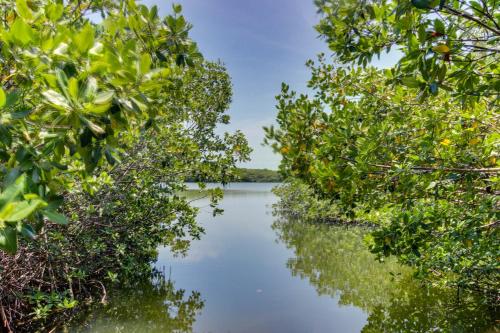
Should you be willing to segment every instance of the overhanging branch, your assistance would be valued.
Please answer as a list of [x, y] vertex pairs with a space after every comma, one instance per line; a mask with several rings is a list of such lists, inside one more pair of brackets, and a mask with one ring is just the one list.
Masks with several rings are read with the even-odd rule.
[[448, 6], [449, 5], [444, 5], [443, 8], [447, 10], [450, 13], [454, 15], [459, 16], [474, 22], [478, 24], [484, 28], [492, 32], [498, 36], [500, 36], [500, 30], [497, 29], [483, 22], [477, 18], [465, 12], [462, 12]]

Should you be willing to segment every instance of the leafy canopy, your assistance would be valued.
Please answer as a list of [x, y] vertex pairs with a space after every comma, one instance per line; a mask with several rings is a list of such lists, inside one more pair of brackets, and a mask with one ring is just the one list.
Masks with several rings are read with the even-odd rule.
[[[108, 172], [120, 160], [122, 155], [148, 133], [163, 131], [162, 122], [171, 121], [171, 113], [177, 111], [169, 107], [181, 87], [188, 68], [200, 67], [203, 61], [195, 43], [189, 37], [190, 25], [181, 14], [181, 5], [174, 5], [172, 15], [161, 18], [156, 7], [149, 8], [134, 1], [86, 0], [55, 1], [41, 0], [7, 0], [0, 3], [0, 69], [0, 180], [3, 186], [0, 222], [0, 249], [10, 252], [16, 252], [18, 234], [33, 238], [47, 220], [62, 224], [66, 224], [68, 219], [56, 212], [64, 195], [80, 188], [94, 194], [102, 184], [111, 183]], [[205, 113], [196, 114], [197, 106], [192, 106], [193, 113], [189, 117], [197, 120], [200, 132], [210, 133], [217, 122], [227, 122], [229, 117], [220, 115], [226, 110], [209, 110]], [[246, 141], [234, 137], [241, 145], [242, 157], [247, 149]], [[102, 17], [97, 23], [88, 19], [97, 15]], [[206, 146], [208, 152], [214, 146]]]
[[[319, 56], [319, 63], [307, 62], [312, 74], [309, 86], [315, 93], [313, 97], [298, 95], [285, 84], [278, 99], [277, 128], [266, 128], [266, 140], [282, 155], [281, 172], [286, 176], [302, 179], [322, 197], [328, 199], [339, 208], [339, 216], [347, 221], [373, 221], [381, 227], [367, 238], [371, 250], [381, 255], [396, 255], [403, 262], [416, 267], [420, 277], [495, 293], [498, 285], [498, 185], [500, 168], [497, 161], [500, 139], [498, 132], [498, 26], [499, 13], [494, 1], [473, 2], [443, 1], [439, 3], [420, 1], [316, 1], [323, 18], [317, 28], [334, 53], [335, 65], [328, 64], [324, 56]], [[373, 57], [394, 48], [399, 49], [403, 56], [393, 68], [382, 70], [367, 66]]]
[[420, 100], [430, 95], [437, 95], [441, 89], [448, 91], [462, 103], [471, 103], [480, 101], [482, 97], [497, 97], [500, 89], [500, 80], [498, 76], [500, 55], [500, 14], [496, 0], [467, 1], [449, 0], [422, 0], [400, 1], [374, 0], [315, 0], [319, 10], [324, 16], [316, 28], [326, 41], [340, 63], [366, 65], [375, 57], [384, 57], [386, 52], [397, 50], [403, 54], [400, 61], [391, 69], [394, 75], [390, 83], [399, 84], [418, 89]]

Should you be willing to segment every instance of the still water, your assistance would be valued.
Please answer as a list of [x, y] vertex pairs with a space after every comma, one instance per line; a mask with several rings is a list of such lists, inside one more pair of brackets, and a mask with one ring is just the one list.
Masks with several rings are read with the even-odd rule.
[[201, 240], [193, 242], [187, 257], [174, 257], [167, 248], [160, 249], [156, 267], [164, 273], [166, 279], [158, 278], [141, 287], [116, 294], [106, 308], [97, 310], [87, 319], [86, 332], [196, 332], [203, 333], [320, 332], [498, 332], [494, 326], [494, 314], [487, 308], [478, 304], [471, 296], [461, 295], [458, 301], [456, 291], [443, 291], [424, 288], [412, 280], [410, 271], [391, 261], [379, 264], [364, 247], [362, 241], [365, 231], [359, 228], [348, 229], [291, 222], [272, 215], [272, 204], [277, 200], [270, 190], [275, 184], [243, 184], [230, 185], [221, 204], [225, 212], [222, 216], [212, 217], [208, 204], [202, 200], [196, 203], [201, 209], [199, 223], [205, 227], [206, 233]]

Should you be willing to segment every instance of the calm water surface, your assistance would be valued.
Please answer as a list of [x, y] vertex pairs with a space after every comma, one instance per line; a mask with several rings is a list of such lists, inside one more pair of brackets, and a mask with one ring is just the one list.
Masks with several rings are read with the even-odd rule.
[[270, 190], [275, 184], [244, 184], [230, 185], [220, 206], [225, 210], [224, 215], [213, 218], [206, 201], [201, 200], [196, 203], [201, 209], [199, 221], [207, 231], [200, 241], [194, 241], [187, 257], [174, 257], [166, 247], [161, 249], [156, 267], [165, 273], [166, 279], [158, 279], [132, 291], [124, 291], [114, 296], [107, 308], [98, 310], [89, 317], [86, 332], [197, 332], [201, 333], [314, 332], [498, 332], [494, 327], [494, 314], [487, 308], [479, 305], [470, 296], [462, 295], [459, 303], [455, 293], [423, 288], [411, 279], [411, 272], [391, 261], [382, 264], [375, 262], [373, 256], [365, 250], [362, 241], [365, 231], [359, 228], [349, 229], [309, 225], [298, 222], [285, 221], [272, 215], [271, 205], [277, 200]]

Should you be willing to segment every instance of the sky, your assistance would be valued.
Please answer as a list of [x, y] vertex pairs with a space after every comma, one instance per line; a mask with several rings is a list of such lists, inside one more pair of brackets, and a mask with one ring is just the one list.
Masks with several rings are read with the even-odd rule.
[[[262, 127], [272, 125], [277, 112], [275, 108], [275, 96], [279, 94], [282, 82], [289, 84], [291, 88], [299, 92], [308, 92], [306, 85], [310, 75], [304, 63], [309, 59], [315, 59], [317, 54], [322, 52], [329, 54], [326, 43], [319, 38], [313, 26], [320, 20], [312, 0], [177, 0], [183, 7], [183, 14], [193, 26], [191, 36], [197, 43], [206, 60], [214, 61], [219, 60], [225, 64], [232, 79], [233, 87], [233, 103], [228, 113], [231, 117], [231, 124], [221, 129], [228, 131], [243, 130], [253, 150], [251, 161], [240, 166], [252, 168], [278, 169], [280, 157], [272, 152], [271, 148], [262, 146], [264, 135]], [[170, 14], [172, 1], [158, 0], [145, 0], [141, 2], [148, 5], [157, 5], [162, 15]]]

